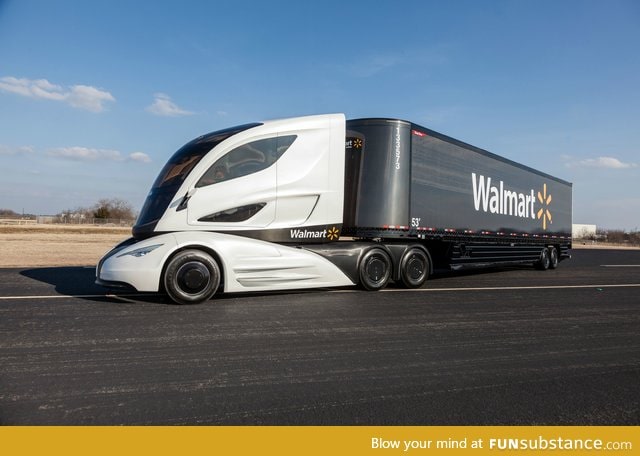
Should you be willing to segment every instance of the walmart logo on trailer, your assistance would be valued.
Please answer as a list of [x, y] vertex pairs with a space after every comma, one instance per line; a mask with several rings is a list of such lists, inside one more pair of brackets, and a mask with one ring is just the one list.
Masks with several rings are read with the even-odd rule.
[[551, 214], [548, 207], [552, 199], [550, 194], [547, 194], [547, 187], [544, 183], [543, 195], [538, 192], [538, 199], [542, 205], [546, 206], [543, 211], [542, 207], [536, 214], [535, 208], [536, 200], [534, 188], [526, 193], [520, 192], [507, 188], [501, 179], [497, 185], [494, 180], [492, 186], [492, 178], [472, 173], [473, 200], [475, 210], [495, 214], [512, 216], [522, 218], [543, 219], [543, 229], [547, 230], [547, 222], [551, 223]]

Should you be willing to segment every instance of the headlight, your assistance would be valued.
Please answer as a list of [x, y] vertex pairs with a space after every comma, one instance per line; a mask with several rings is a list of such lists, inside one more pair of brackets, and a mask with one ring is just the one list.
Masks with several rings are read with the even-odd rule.
[[121, 257], [129, 255], [136, 257], [141, 257], [162, 246], [164, 244], [156, 244], [150, 246], [138, 248], [128, 252], [118, 255], [118, 258]]

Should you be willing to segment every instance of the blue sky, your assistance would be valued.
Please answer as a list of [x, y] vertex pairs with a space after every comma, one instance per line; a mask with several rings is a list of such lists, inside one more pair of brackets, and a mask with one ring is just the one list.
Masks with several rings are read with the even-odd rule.
[[0, 208], [50, 215], [69, 208], [93, 205], [99, 198], [123, 197], [139, 209], [155, 176], [168, 157], [183, 144], [200, 134], [242, 123], [273, 118], [343, 111], [349, 118], [380, 116], [406, 119], [570, 181], [574, 183], [574, 222], [635, 230], [640, 224], [640, 3], [636, 1], [516, 1], [385, 2], [353, 1], [172, 2], [0, 0]]

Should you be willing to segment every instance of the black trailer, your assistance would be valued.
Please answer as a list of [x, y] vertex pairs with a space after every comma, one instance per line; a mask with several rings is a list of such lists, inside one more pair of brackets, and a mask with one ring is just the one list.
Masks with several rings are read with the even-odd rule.
[[[572, 211], [572, 184], [562, 180], [407, 121], [388, 119], [358, 119], [347, 121], [344, 213], [342, 235], [360, 239], [375, 240], [389, 250], [394, 259], [396, 278], [411, 286], [411, 267], [397, 262], [407, 262], [407, 248], [412, 246], [412, 253], [428, 257], [428, 269], [437, 266], [446, 266], [454, 269], [502, 264], [531, 263], [542, 269], [555, 268], [560, 260], [570, 258]], [[413, 274], [423, 276], [417, 272], [424, 267], [424, 260], [417, 257]], [[397, 258], [394, 251], [401, 252]]]

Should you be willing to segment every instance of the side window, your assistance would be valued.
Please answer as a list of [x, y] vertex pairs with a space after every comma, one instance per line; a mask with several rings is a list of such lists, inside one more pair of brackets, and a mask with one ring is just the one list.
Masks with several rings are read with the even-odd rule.
[[232, 150], [216, 161], [205, 173], [200, 179], [195, 187], [202, 187], [244, 176], [263, 170], [274, 164], [293, 143], [297, 137], [296, 135], [285, 136], [263, 139], [251, 142], [238, 147]]

